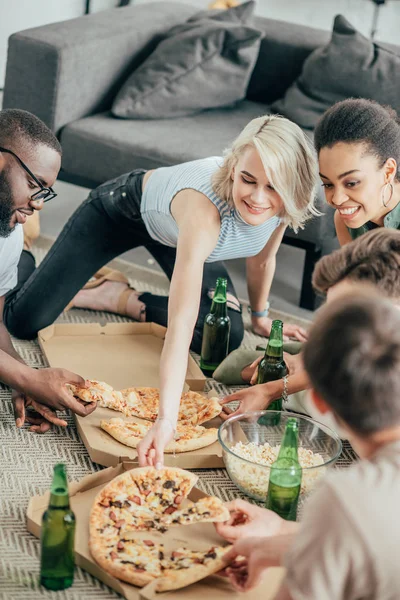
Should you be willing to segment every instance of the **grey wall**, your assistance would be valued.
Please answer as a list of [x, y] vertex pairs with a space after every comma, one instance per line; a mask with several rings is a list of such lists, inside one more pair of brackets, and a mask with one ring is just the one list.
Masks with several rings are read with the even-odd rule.
[[[258, 0], [257, 7], [257, 13], [262, 16], [308, 25], [329, 30], [335, 14], [342, 13], [363, 33], [369, 37], [375, 4], [370, 0]], [[52, 22], [60, 21], [80, 16], [84, 13], [85, 0], [0, 0], [0, 88], [4, 81], [7, 43], [8, 37], [14, 32]], [[380, 8], [378, 27], [377, 40], [400, 44], [400, 0], [387, 0], [385, 5]], [[91, 0], [92, 12], [113, 7], [117, 4], [117, 0]], [[203, 9], [208, 5], [210, 0], [180, 0]], [[152, 0], [130, 0], [136, 4], [150, 3]]]

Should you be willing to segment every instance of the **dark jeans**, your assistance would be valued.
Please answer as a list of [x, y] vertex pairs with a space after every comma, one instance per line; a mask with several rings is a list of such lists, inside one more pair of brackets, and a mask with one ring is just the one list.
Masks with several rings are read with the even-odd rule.
[[[161, 244], [150, 237], [140, 214], [141, 191], [144, 171], [134, 171], [106, 183], [91, 192], [88, 197], [70, 218], [40, 266], [36, 270], [33, 256], [24, 250], [19, 265], [18, 285], [7, 294], [4, 311], [4, 319], [10, 334], [23, 339], [33, 339], [39, 330], [53, 323], [70, 301], [97, 270], [119, 255], [130, 249], [144, 245], [157, 261], [170, 280], [172, 275], [176, 256], [176, 249]], [[223, 262], [204, 264], [200, 307], [191, 346], [194, 351], [200, 352], [204, 318], [209, 311], [211, 303], [208, 294], [209, 288], [214, 288], [217, 277], [226, 277], [228, 281], [228, 292], [236, 296], [234, 288]], [[168, 307], [168, 297], [144, 292], [139, 298], [146, 304], [146, 319], [167, 327]], [[231, 319], [230, 351], [236, 349], [242, 341], [244, 329], [240, 311], [227, 308]]]

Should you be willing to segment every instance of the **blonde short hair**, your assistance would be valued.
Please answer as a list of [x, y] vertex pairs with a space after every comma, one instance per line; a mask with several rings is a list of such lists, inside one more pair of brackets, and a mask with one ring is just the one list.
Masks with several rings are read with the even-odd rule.
[[222, 166], [215, 174], [213, 178], [213, 189], [220, 198], [228, 201], [232, 201], [232, 190], [233, 184], [231, 175], [241, 153], [251, 145], [256, 149], [261, 159], [267, 176], [271, 184], [282, 199], [284, 207], [281, 217], [283, 222], [288, 225], [296, 231], [304, 227], [304, 223], [313, 216], [317, 216], [321, 214], [314, 205], [318, 172], [316, 156], [311, 143], [298, 125], [279, 115], [268, 115], [254, 119], [246, 126], [228, 149], [224, 153], [224, 162]]

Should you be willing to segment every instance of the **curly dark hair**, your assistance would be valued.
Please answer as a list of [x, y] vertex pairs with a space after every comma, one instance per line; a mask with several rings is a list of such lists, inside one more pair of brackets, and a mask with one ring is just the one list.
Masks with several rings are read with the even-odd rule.
[[331, 147], [338, 142], [351, 143], [361, 143], [365, 145], [367, 152], [377, 157], [381, 168], [389, 157], [397, 161], [397, 170], [396, 179], [400, 181], [400, 122], [396, 111], [388, 106], [384, 106], [374, 101], [361, 98], [350, 98], [335, 104], [324, 113], [318, 122], [314, 134], [314, 143], [318, 154], [323, 147]]
[[61, 155], [62, 151], [60, 143], [55, 135], [40, 118], [27, 111], [19, 109], [5, 109], [0, 111], [0, 145], [17, 153], [23, 148], [33, 149], [36, 145], [41, 144], [45, 145], [51, 148]]
[[321, 309], [311, 329], [303, 354], [304, 365], [313, 387], [332, 409], [353, 431], [365, 436], [400, 424], [400, 324], [400, 311], [394, 304], [370, 291], [361, 290], [350, 295], [346, 295]]
[[348, 279], [354, 282], [361, 282], [370, 283], [378, 288], [381, 294], [387, 298], [400, 299], [400, 231], [390, 228], [378, 228], [363, 235], [330, 254], [325, 256], [318, 261], [313, 272], [312, 283], [315, 290], [322, 294], [326, 294], [329, 289], [343, 280]]

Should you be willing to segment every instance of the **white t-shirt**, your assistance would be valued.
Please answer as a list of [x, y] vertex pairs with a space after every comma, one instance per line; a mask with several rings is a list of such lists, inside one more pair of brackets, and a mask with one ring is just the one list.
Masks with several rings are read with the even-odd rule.
[[293, 600], [398, 600], [400, 596], [400, 573], [399, 558], [400, 536], [400, 442], [395, 442], [381, 448], [371, 460], [363, 460], [351, 467], [328, 476], [311, 498], [305, 507], [302, 525], [294, 543], [285, 560], [287, 571], [287, 585]]
[[10, 236], [6, 238], [0, 237], [0, 297], [4, 296], [9, 291], [14, 288], [17, 283], [17, 268], [23, 248], [23, 227], [18, 223]]

